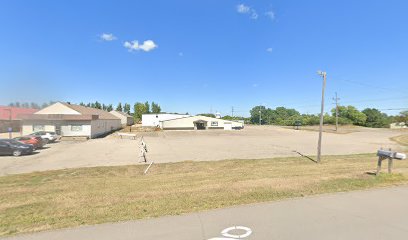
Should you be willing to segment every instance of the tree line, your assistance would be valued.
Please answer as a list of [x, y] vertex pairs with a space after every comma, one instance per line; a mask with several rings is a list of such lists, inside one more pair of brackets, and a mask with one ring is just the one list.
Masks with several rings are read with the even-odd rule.
[[[268, 108], [264, 106], [255, 106], [250, 111], [250, 122], [254, 124], [281, 125], [292, 126], [297, 124], [306, 125], [318, 125], [320, 122], [320, 114], [300, 114], [297, 110], [283, 107], [278, 107], [274, 109]], [[408, 111], [404, 111], [396, 116], [389, 116], [377, 109], [373, 108], [367, 108], [360, 112], [355, 106], [338, 106], [338, 124], [343, 125], [351, 124], [361, 126], [378, 128], [389, 127], [389, 124], [393, 122], [408, 122]], [[327, 113], [324, 114], [324, 124], [336, 124], [336, 108], [332, 108], [331, 114]]]
[[[103, 110], [109, 112], [115, 109], [117, 111], [123, 112], [133, 116], [136, 121], [141, 121], [142, 114], [155, 113], [161, 113], [162, 111], [160, 105], [154, 102], [149, 103], [148, 101], [144, 102], [136, 102], [133, 106], [133, 112], [131, 112], [131, 104], [127, 103], [122, 104], [120, 101], [114, 108], [113, 104], [106, 104], [97, 101], [93, 102], [85, 103], [80, 101], [79, 105]], [[54, 101], [51, 101], [47, 103], [40, 104], [33, 102], [12, 102], [7, 105], [11, 107], [26, 108], [41, 109], [49, 106], [55, 103]]]
[[150, 105], [148, 101], [147, 101], [143, 103], [141, 102], [136, 102], [133, 106], [133, 114], [131, 111], [131, 105], [128, 103], [124, 103], [123, 106], [121, 102], [120, 102], [116, 105], [115, 109], [112, 104], [106, 104], [100, 103], [97, 101], [94, 103], [88, 103], [86, 104], [82, 102], [78, 105], [99, 109], [104, 110], [109, 112], [113, 110], [114, 109], [117, 111], [123, 112], [133, 116], [136, 121], [141, 121], [142, 117], [143, 114], [154, 113], [161, 113], [162, 111], [160, 105], [154, 102], [153, 101]]
[[25, 108], [40, 109], [44, 108], [50, 105], [55, 103], [54, 101], [46, 102], [40, 104], [33, 102], [21, 102], [15, 101], [17, 102], [12, 102], [7, 105], [10, 107]]

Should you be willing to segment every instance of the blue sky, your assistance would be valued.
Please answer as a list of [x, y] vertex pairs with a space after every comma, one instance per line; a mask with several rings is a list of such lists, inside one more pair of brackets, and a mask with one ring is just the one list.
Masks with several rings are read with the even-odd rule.
[[[341, 104], [352, 104], [359, 108], [372, 107], [383, 109], [408, 107], [408, 60], [407, 1], [299, 1], [278, 0], [262, 1], [232, 1], [227, 0], [187, 1], [30, 1], [6, 0], [0, 2], [0, 79], [1, 85], [0, 104], [6, 104], [12, 101], [33, 101], [40, 102], [54, 100], [81, 102], [99, 101], [105, 103], [148, 101], [158, 102], [164, 111], [197, 113], [217, 110], [224, 114], [229, 114], [233, 105], [237, 114], [247, 116], [251, 106], [262, 104], [273, 108], [279, 106], [293, 107], [304, 113], [318, 113], [321, 95], [321, 79], [316, 73], [317, 69], [327, 71], [326, 111], [331, 110], [334, 93], [338, 92]], [[388, 110], [392, 115], [399, 111]]]

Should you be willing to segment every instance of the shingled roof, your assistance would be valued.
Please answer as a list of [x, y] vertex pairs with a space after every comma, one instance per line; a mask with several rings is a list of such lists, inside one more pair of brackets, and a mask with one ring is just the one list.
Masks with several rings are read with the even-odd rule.
[[108, 112], [103, 110], [79, 105], [65, 103], [63, 102], [59, 102], [62, 104], [78, 112], [82, 115], [98, 115], [99, 117], [99, 119], [108, 120], [115, 120], [119, 119], [119, 118]]

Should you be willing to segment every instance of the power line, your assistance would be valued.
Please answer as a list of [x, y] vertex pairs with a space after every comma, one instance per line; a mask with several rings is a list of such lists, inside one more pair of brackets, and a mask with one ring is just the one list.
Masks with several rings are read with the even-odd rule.
[[380, 90], [389, 92], [390, 91], [396, 92], [394, 91], [402, 92], [401, 89], [396, 88], [392, 88], [380, 86], [370, 84], [361, 82], [342, 79], [337, 79], [340, 81], [350, 83], [357, 85], [358, 85], [366, 87], [373, 88]]

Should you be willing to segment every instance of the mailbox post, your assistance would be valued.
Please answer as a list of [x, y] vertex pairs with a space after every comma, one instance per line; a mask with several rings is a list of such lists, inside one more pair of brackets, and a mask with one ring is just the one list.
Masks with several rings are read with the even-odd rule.
[[377, 166], [377, 170], [376, 175], [379, 175], [380, 171], [381, 171], [382, 161], [386, 159], [388, 159], [388, 173], [392, 173], [393, 163], [393, 159], [399, 160], [403, 160], [406, 159], [406, 154], [395, 152], [390, 149], [388, 151], [386, 150], [382, 150], [382, 149], [377, 151], [378, 161]]

